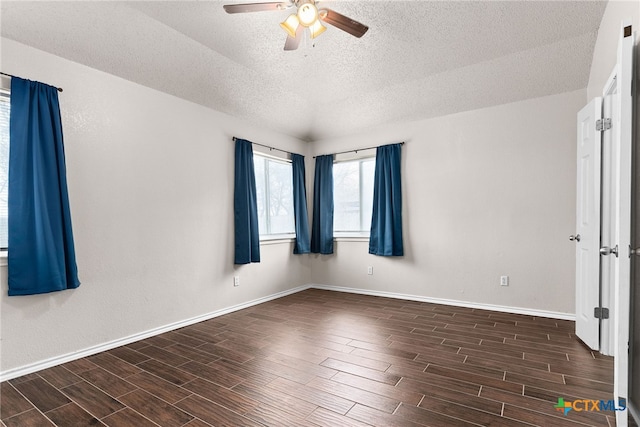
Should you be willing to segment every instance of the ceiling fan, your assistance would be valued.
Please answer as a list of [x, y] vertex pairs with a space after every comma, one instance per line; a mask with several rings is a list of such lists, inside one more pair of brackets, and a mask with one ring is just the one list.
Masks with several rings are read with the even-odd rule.
[[322, 22], [329, 24], [354, 36], [360, 38], [367, 32], [368, 26], [356, 21], [330, 9], [324, 8], [318, 9], [316, 5], [319, 1], [317, 0], [290, 0], [287, 2], [274, 2], [231, 4], [222, 6], [228, 14], [255, 12], [262, 11], [275, 11], [288, 9], [295, 6], [297, 11], [289, 16], [285, 21], [280, 24], [283, 29], [287, 32], [287, 38], [285, 43], [284, 50], [293, 50], [297, 49], [304, 33], [304, 28], [309, 28], [310, 38], [315, 38], [325, 31], [326, 27], [322, 25]]

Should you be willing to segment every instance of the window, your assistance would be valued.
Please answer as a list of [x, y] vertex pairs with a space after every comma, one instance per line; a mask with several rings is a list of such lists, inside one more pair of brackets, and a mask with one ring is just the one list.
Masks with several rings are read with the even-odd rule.
[[254, 163], [256, 180], [258, 223], [260, 236], [291, 235], [295, 233], [293, 201], [292, 164], [288, 161], [269, 157], [258, 153], [254, 153]]
[[9, 115], [10, 111], [9, 92], [4, 89], [0, 91], [0, 249], [6, 250], [8, 246], [8, 175], [9, 153]]
[[375, 157], [356, 160], [336, 162], [333, 167], [334, 183], [334, 231], [339, 237], [339, 233], [370, 233], [373, 199], [373, 187], [375, 168]]

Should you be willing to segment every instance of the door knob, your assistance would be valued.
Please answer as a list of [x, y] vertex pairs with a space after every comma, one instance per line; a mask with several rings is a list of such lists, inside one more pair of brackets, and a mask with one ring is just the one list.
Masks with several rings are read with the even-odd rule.
[[578, 234], [576, 235], [570, 235], [569, 239], [570, 241], [574, 241], [579, 242], [581, 238], [582, 237]]
[[618, 256], [618, 247], [617, 245], [613, 248], [607, 247], [605, 246], [601, 248], [600, 247], [599, 253], [602, 255], [607, 255], [614, 254], [617, 258]]
[[629, 247], [629, 256], [633, 255], [640, 256], [640, 248], [633, 248]]

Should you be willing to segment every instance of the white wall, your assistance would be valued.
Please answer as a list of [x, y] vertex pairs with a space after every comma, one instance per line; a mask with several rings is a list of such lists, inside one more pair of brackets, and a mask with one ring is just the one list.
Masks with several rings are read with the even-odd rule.
[[[64, 87], [61, 99], [69, 189], [79, 273], [82, 284], [77, 290], [34, 296], [7, 297], [6, 266], [0, 273], [1, 341], [0, 370], [5, 372], [152, 329], [281, 292], [308, 283], [310, 275], [309, 256], [293, 256], [291, 243], [262, 246], [262, 263], [238, 267], [233, 266], [233, 135], [307, 155], [308, 145], [290, 137], [265, 130], [197, 105], [2, 38], [2, 71]], [[232, 287], [233, 275], [241, 275], [241, 286]]]
[[[368, 255], [368, 242], [338, 241], [334, 256], [313, 256], [312, 283], [428, 297], [574, 314], [575, 248], [567, 238], [575, 229], [576, 113], [586, 102], [586, 90], [572, 92], [411, 123], [382, 127], [365, 134], [313, 143], [314, 155], [403, 141], [403, 180], [405, 257], [390, 258]], [[510, 287], [499, 287], [500, 275], [510, 275]], [[374, 275], [367, 276], [368, 265], [374, 266]]]

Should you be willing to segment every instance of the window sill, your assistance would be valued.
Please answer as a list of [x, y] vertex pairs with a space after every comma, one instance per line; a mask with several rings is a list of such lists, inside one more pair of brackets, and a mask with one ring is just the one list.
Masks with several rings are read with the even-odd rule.
[[361, 232], [335, 232], [334, 235], [334, 241], [341, 242], [341, 241], [348, 242], [369, 242], [369, 233]]
[[295, 236], [289, 235], [271, 235], [267, 236], [260, 236], [260, 245], [271, 245], [278, 244], [293, 243], [295, 240]]
[[0, 267], [3, 266], [7, 266], [8, 264], [8, 251], [1, 251], [0, 254]]

